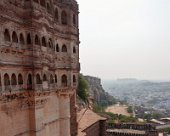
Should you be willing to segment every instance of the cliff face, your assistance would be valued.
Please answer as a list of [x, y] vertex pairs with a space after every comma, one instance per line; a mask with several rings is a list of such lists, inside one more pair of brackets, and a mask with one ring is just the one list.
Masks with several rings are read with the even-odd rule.
[[89, 89], [90, 99], [91, 99], [98, 103], [105, 103], [107, 104], [110, 100], [111, 102], [113, 97], [111, 96], [107, 93], [107, 91], [106, 93], [101, 84], [101, 79], [96, 77], [88, 76], [84, 76], [87, 81], [88, 81], [89, 85]]

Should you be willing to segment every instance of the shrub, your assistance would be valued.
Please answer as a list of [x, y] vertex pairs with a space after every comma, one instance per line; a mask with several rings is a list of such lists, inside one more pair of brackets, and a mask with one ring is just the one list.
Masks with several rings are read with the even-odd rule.
[[85, 102], [89, 101], [88, 100], [89, 92], [88, 93], [89, 87], [88, 82], [86, 81], [82, 74], [79, 75], [79, 80], [78, 93], [79, 97]]
[[129, 114], [130, 113], [133, 113], [133, 109], [132, 106], [129, 106], [127, 110]]

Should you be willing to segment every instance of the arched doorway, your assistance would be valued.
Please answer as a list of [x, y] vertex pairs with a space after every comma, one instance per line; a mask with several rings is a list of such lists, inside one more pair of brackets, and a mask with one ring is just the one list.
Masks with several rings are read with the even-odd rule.
[[12, 74], [11, 79], [11, 85], [15, 86], [16, 84], [17, 86], [17, 82], [16, 75], [15, 74]]
[[41, 78], [39, 74], [37, 74], [36, 77], [36, 84], [42, 84]]
[[27, 80], [27, 88], [28, 90], [32, 90], [32, 76], [33, 75], [29, 74]]
[[65, 87], [67, 86], [67, 77], [68, 76], [64, 75], [62, 77], [62, 86]]
[[23, 85], [23, 78], [21, 74], [19, 74], [18, 77], [18, 83], [19, 85]]
[[4, 76], [4, 82], [5, 90], [10, 90], [10, 79], [8, 74], [6, 73]]

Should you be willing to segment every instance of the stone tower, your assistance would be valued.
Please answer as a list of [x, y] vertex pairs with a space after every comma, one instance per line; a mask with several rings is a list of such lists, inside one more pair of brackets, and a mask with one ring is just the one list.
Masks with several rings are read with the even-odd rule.
[[74, 0], [0, 0], [0, 136], [76, 136], [77, 132], [75, 100], [78, 77], [80, 68], [79, 61], [79, 40], [78, 17], [78, 3]]

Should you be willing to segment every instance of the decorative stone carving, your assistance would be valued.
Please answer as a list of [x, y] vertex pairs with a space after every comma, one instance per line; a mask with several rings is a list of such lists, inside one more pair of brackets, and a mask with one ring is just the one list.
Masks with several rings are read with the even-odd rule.
[[26, 99], [28, 100], [25, 100], [21, 101], [20, 106], [21, 110], [22, 109], [35, 108], [33, 107], [38, 108], [42, 108], [44, 106], [47, 101], [47, 99], [43, 99], [33, 100]]

